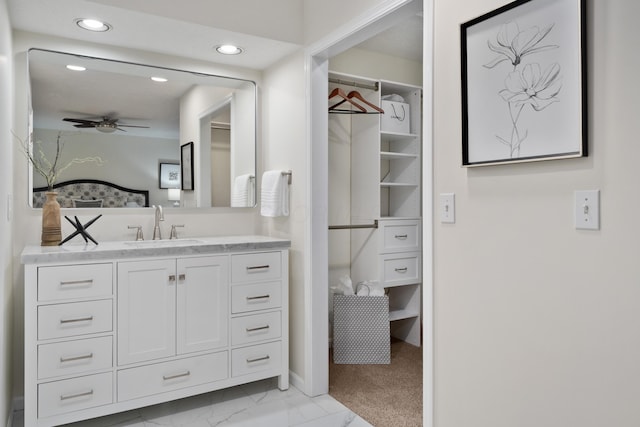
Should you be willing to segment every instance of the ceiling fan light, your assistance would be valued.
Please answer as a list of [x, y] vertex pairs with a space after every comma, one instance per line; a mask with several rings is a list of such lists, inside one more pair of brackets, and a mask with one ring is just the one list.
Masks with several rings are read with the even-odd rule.
[[97, 20], [84, 18], [80, 18], [75, 20], [76, 24], [80, 27], [86, 30], [97, 32], [104, 32], [108, 31], [112, 28], [110, 24]]
[[235, 55], [239, 54], [243, 52], [243, 49], [237, 46], [229, 44], [223, 44], [225, 45], [220, 45], [216, 47], [216, 51], [221, 54], [228, 55]]
[[95, 125], [96, 130], [97, 130], [103, 133], [112, 133], [116, 131], [118, 126], [114, 123], [107, 123], [103, 122]]

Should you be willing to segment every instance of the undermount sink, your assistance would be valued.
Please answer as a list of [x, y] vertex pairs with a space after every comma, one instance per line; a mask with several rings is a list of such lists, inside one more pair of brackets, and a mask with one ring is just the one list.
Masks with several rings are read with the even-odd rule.
[[141, 248], [148, 247], [168, 247], [185, 246], [197, 244], [202, 243], [202, 240], [192, 239], [172, 239], [168, 240], [159, 240], [137, 241], [131, 241], [123, 242], [127, 245]]

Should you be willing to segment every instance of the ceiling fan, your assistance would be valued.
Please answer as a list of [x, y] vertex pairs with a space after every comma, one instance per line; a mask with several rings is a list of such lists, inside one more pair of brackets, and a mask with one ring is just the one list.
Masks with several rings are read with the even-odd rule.
[[63, 118], [63, 122], [64, 121], [75, 123], [74, 127], [79, 128], [94, 128], [99, 131], [105, 133], [110, 133], [114, 132], [118, 130], [125, 132], [127, 131], [122, 127], [145, 128], [150, 128], [147, 126], [143, 126], [119, 124], [117, 123], [119, 119], [117, 118], [110, 118], [109, 116], [105, 116], [98, 120], [83, 119], [69, 118]]

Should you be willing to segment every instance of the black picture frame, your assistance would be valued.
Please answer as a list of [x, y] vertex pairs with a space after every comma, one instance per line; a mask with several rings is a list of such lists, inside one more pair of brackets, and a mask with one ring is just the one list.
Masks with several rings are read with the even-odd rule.
[[583, 157], [588, 156], [587, 113], [586, 10], [586, 0], [517, 0], [461, 25], [462, 147], [462, 165], [466, 167], [518, 163], [544, 160]]
[[194, 163], [193, 158], [194, 148], [193, 150], [194, 145], [192, 141], [181, 146], [181, 189], [185, 191], [194, 191], [194, 171], [193, 167]]
[[177, 162], [159, 162], [159, 173], [158, 177], [159, 185], [158, 183], [160, 189], [179, 188], [181, 187], [181, 168], [180, 163], [176, 161]]

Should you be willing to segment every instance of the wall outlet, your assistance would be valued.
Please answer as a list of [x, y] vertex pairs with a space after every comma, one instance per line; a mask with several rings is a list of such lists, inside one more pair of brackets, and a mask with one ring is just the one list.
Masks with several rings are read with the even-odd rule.
[[440, 196], [440, 219], [442, 223], [455, 223], [455, 193], [441, 193]]
[[574, 203], [575, 219], [575, 229], [599, 230], [600, 226], [600, 213], [599, 190], [589, 190], [585, 191], [575, 191]]

